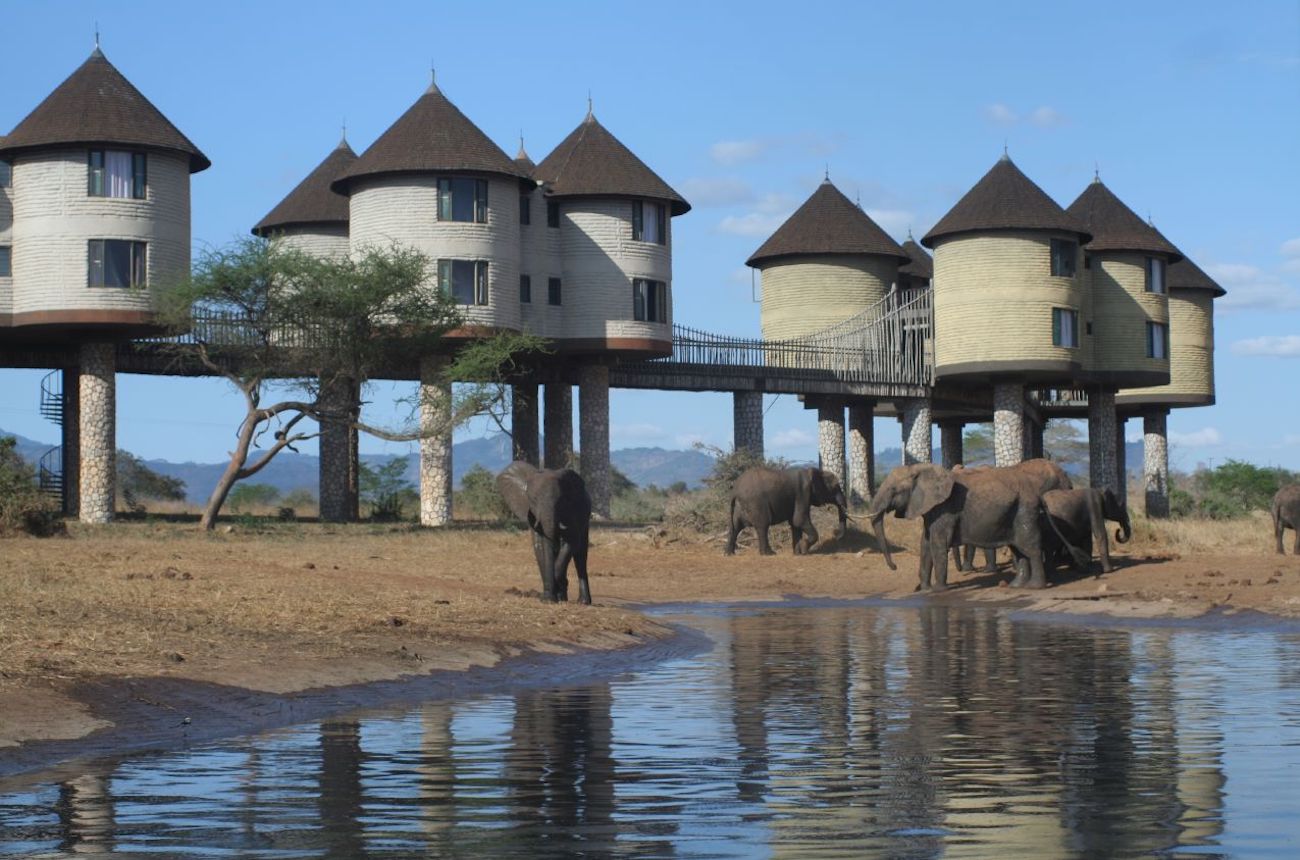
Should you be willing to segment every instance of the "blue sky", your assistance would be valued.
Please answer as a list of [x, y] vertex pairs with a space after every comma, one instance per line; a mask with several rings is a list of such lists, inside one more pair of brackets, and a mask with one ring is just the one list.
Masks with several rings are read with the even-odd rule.
[[[11, 128], [89, 55], [97, 21], [106, 54], [214, 163], [192, 180], [195, 249], [241, 236], [333, 148], [345, 119], [353, 147], [363, 150], [420, 95], [435, 64], [441, 89], [510, 155], [522, 130], [529, 153], [539, 162], [583, 117], [590, 90], [599, 120], [694, 204], [692, 212], [674, 220], [674, 296], [676, 321], [721, 332], [756, 335], [759, 321], [744, 260], [812, 191], [825, 173], [896, 238], [922, 234], [1008, 149], [1020, 168], [1064, 206], [1083, 190], [1097, 165], [1108, 186], [1230, 290], [1217, 306], [1217, 406], [1174, 412], [1169, 423], [1175, 468], [1232, 457], [1300, 467], [1300, 91], [1300, 3], [1256, 1], [1245, 10], [1223, 2], [1092, 3], [682, 3], [663, 0], [655, 4], [436, 2], [328, 3], [107, 3], [16, 4], [5, 10], [0, 127]], [[242, 405], [221, 382], [119, 375], [118, 444], [146, 456], [207, 461], [224, 457]], [[611, 398], [612, 445], [682, 447], [697, 439], [730, 445], [731, 396], [615, 391]], [[36, 413], [39, 372], [0, 370], [0, 428], [52, 440], [56, 430]], [[791, 458], [815, 458], [815, 418], [789, 396], [767, 399], [767, 450]], [[897, 422], [879, 420], [876, 446], [897, 444]], [[383, 384], [371, 394], [377, 408], [405, 389]], [[368, 439], [364, 451], [398, 451], [403, 447]]]

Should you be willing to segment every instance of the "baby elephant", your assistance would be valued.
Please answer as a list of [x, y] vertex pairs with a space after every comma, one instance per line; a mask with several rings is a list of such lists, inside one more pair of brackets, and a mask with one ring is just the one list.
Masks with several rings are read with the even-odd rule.
[[541, 599], [545, 602], [568, 601], [567, 568], [572, 558], [579, 581], [579, 603], [591, 604], [587, 570], [588, 540], [591, 512], [591, 502], [582, 477], [570, 469], [543, 470], [525, 461], [514, 461], [497, 476], [497, 487], [511, 511], [529, 526], [542, 582]]
[[1089, 560], [1095, 547], [1098, 552], [1104, 573], [1113, 571], [1106, 528], [1106, 520], [1114, 521], [1121, 527], [1115, 531], [1115, 541], [1125, 543], [1131, 538], [1132, 528], [1126, 507], [1120, 504], [1118, 497], [1110, 489], [1082, 488], [1065, 490], [1051, 490], [1042, 495], [1045, 516], [1050, 518], [1043, 530], [1043, 546], [1047, 565], [1051, 570], [1067, 555], [1065, 542], [1079, 549]]
[[773, 555], [768, 536], [770, 526], [780, 523], [789, 523], [791, 527], [794, 554], [806, 554], [819, 537], [811, 518], [811, 507], [818, 505], [836, 505], [839, 515], [838, 537], [844, 533], [847, 517], [847, 504], [843, 490], [836, 475], [814, 468], [798, 468], [775, 470], [764, 467], [756, 467], [747, 470], [736, 479], [730, 502], [730, 528], [725, 554], [734, 555], [739, 532], [746, 526], [752, 526], [757, 532], [760, 554]]
[[1285, 528], [1291, 528], [1294, 534], [1293, 554], [1300, 555], [1300, 484], [1291, 484], [1281, 488], [1274, 497], [1271, 508], [1271, 513], [1274, 524], [1277, 554], [1285, 554], [1283, 542]]

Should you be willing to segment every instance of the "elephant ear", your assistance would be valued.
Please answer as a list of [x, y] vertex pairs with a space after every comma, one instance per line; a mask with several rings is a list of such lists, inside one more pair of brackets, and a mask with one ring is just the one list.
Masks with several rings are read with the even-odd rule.
[[530, 523], [529, 515], [530, 507], [527, 492], [528, 480], [539, 472], [538, 468], [525, 461], [515, 461], [499, 473], [496, 481], [498, 490], [512, 513], [524, 523]]
[[925, 514], [948, 499], [953, 490], [954, 482], [952, 474], [946, 469], [929, 464], [914, 465], [913, 485], [904, 515], [909, 520]]

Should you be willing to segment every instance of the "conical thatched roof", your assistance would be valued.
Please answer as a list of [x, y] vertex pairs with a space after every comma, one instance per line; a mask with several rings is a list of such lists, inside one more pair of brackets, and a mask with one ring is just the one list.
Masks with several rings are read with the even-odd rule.
[[332, 190], [330, 184], [356, 161], [357, 156], [344, 138], [329, 155], [251, 230], [256, 235], [265, 235], [275, 228], [298, 224], [348, 223], [349, 219], [349, 202], [347, 197]]
[[910, 262], [910, 256], [860, 208], [827, 179], [814, 192], [747, 261], [747, 265], [754, 266], [777, 257], [798, 255], [837, 254], [872, 255], [893, 257], [903, 264]]
[[5, 137], [0, 147], [0, 158], [8, 160], [21, 151], [71, 144], [137, 147], [172, 151], [188, 156], [192, 173], [207, 169], [211, 165], [206, 156], [109, 62], [97, 47], [89, 58], [48, 96]]
[[1212, 291], [1216, 299], [1226, 294], [1226, 290], [1209, 276], [1188, 258], [1184, 257], [1170, 265], [1167, 272], [1167, 284], [1170, 289], [1199, 289]]
[[921, 241], [926, 247], [933, 248], [936, 239], [959, 233], [1004, 230], [1046, 230], [1078, 233], [1084, 242], [1091, 237], [1085, 226], [1064, 210], [1016, 167], [1005, 154], [967, 194], [963, 196]]
[[928, 252], [910, 236], [903, 244], [902, 248], [911, 261], [899, 268], [899, 275], [909, 275], [914, 278], [929, 280], [933, 279], [933, 261]]
[[682, 215], [691, 209], [690, 204], [607, 130], [589, 113], [582, 123], [561, 142], [534, 170], [533, 177], [546, 184], [546, 194], [551, 197], [610, 196], [658, 199], [670, 203], [672, 215]]
[[1093, 235], [1085, 247], [1090, 251], [1134, 251], [1166, 255], [1171, 262], [1181, 258], [1182, 254], [1151, 225], [1145, 222], [1105, 186], [1098, 178], [1092, 182], [1068, 208], [1067, 212], [1081, 222]]

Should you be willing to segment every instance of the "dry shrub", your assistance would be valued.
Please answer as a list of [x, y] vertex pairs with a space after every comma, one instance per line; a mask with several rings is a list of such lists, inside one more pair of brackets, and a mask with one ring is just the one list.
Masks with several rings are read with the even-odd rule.
[[38, 488], [34, 469], [16, 453], [16, 440], [12, 437], [0, 438], [0, 536], [23, 534], [44, 537], [66, 532], [57, 506], [52, 498]]
[[1274, 550], [1273, 527], [1270, 515], [1263, 511], [1253, 511], [1246, 515], [1227, 519], [1192, 517], [1164, 519], [1151, 519], [1142, 514], [1140, 507], [1130, 507], [1134, 536], [1127, 546], [1137, 550], [1152, 551], [1170, 551], [1183, 554], [1203, 552], [1211, 553], [1238, 552], [1249, 554], [1271, 554]]

